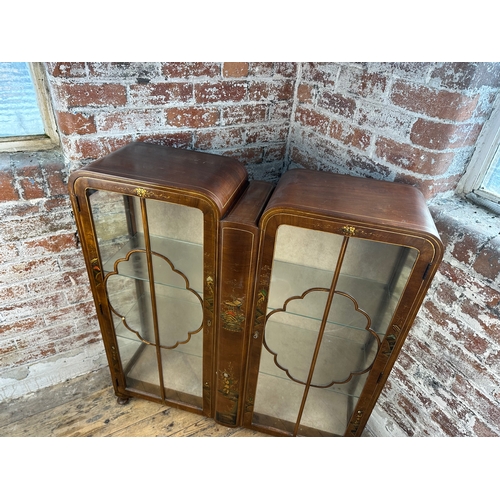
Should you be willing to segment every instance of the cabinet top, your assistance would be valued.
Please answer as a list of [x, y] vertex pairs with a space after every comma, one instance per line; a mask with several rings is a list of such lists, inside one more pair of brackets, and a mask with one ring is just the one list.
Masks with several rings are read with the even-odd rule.
[[292, 213], [306, 212], [360, 223], [364, 223], [420, 233], [430, 234], [440, 239], [424, 197], [418, 189], [404, 184], [303, 169], [294, 169], [283, 174], [267, 206], [263, 217], [277, 211], [285, 210]]
[[139, 187], [144, 184], [150, 187], [167, 188], [174, 188], [203, 194], [214, 201], [223, 215], [231, 205], [235, 198], [248, 182], [246, 170], [241, 163], [234, 159], [217, 155], [175, 148], [140, 142], [133, 142], [84, 167], [73, 172], [70, 179], [71, 184], [79, 177], [103, 178], [107, 180], [130, 183], [136, 183]]

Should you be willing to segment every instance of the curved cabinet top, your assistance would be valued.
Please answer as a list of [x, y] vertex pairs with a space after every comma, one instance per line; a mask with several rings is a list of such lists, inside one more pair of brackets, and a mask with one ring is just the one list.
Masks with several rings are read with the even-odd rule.
[[248, 182], [246, 170], [240, 162], [231, 158], [210, 154], [140, 142], [133, 142], [84, 167], [73, 172], [70, 177], [70, 186], [80, 177], [92, 177], [105, 178], [112, 181], [129, 183], [133, 182], [150, 187], [167, 188], [190, 191], [212, 200], [218, 208], [221, 218], [234, 203]]
[[336, 218], [348, 221], [367, 223], [376, 227], [384, 227], [405, 233], [409, 231], [421, 235], [428, 235], [439, 244], [441, 243], [438, 233], [422, 193], [413, 187], [403, 184], [318, 171], [299, 169], [294, 169], [283, 174], [268, 204], [261, 220], [264, 224], [268, 218], [279, 212], [298, 213], [308, 212], [328, 218]]

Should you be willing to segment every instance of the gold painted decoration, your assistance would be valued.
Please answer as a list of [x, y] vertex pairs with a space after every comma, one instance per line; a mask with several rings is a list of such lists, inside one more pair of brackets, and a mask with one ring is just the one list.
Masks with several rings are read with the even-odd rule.
[[[258, 293], [257, 300], [255, 316], [255, 324], [256, 328], [260, 330], [264, 327], [265, 322], [267, 301], [268, 295], [268, 291], [266, 288], [262, 288]], [[258, 338], [259, 331], [258, 333], [257, 329], [254, 334], [254, 338]]]
[[356, 232], [356, 228], [352, 226], [344, 226], [342, 229], [343, 234], [347, 236], [354, 236]]
[[259, 282], [260, 285], [267, 288], [269, 287], [272, 268], [270, 266], [266, 265], [262, 268], [261, 272]]
[[95, 258], [91, 260], [91, 265], [94, 281], [98, 284], [102, 283], [102, 272], [100, 267], [99, 260]]
[[395, 335], [393, 334], [391, 334], [386, 336], [387, 346], [388, 346], [386, 350], [383, 351], [383, 354], [389, 356], [392, 352], [395, 346], [397, 340]]
[[357, 431], [361, 422], [361, 420], [363, 416], [363, 410], [358, 410], [353, 418], [351, 433], [352, 434], [356, 434]]
[[205, 293], [204, 295], [206, 308], [207, 308], [209, 312], [213, 314], [214, 310], [214, 279], [210, 276], [209, 275], [206, 279]]
[[243, 325], [245, 321], [245, 316], [244, 312], [243, 307], [244, 298], [233, 298], [233, 299], [224, 301], [221, 306], [221, 317], [223, 328], [230, 331], [237, 332], [243, 332]]
[[137, 187], [135, 190], [135, 194], [140, 197], [145, 198], [152, 196], [153, 193], [146, 190], [147, 189]]
[[219, 373], [219, 389], [227, 398], [230, 394], [237, 386], [238, 380], [235, 378], [232, 363], [229, 363], [226, 369], [221, 370]]
[[253, 412], [254, 404], [254, 396], [251, 394], [250, 394], [247, 399], [245, 403], [244, 413], [249, 413]]

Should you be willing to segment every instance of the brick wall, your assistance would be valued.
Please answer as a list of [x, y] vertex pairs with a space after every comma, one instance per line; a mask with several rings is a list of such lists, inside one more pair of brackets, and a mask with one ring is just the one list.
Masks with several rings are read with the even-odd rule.
[[67, 193], [66, 176], [67, 169], [59, 151], [28, 154], [0, 154], [0, 163], [0, 400], [18, 396], [95, 369], [104, 363], [99, 331], [83, 262]]
[[68, 160], [75, 166], [99, 157], [133, 140], [144, 141], [190, 149], [201, 150], [234, 157], [243, 162], [253, 178], [277, 180], [284, 169], [285, 150], [293, 99], [297, 68], [295, 63], [51, 63], [47, 66], [63, 149]]
[[453, 192], [469, 161], [482, 125], [490, 113], [493, 100], [499, 90], [500, 68], [499, 64], [414, 63], [306, 63], [300, 66], [296, 109], [292, 122], [290, 142], [290, 161], [299, 166], [383, 179], [415, 185], [430, 199], [439, 194]]
[[369, 424], [376, 435], [442, 436], [500, 436], [500, 217], [482, 210], [462, 200], [450, 198], [434, 201], [430, 206], [433, 216], [446, 248], [444, 259], [423, 304]]
[[61, 138], [61, 151], [0, 155], [0, 300], [0, 399], [17, 396], [106, 364], [65, 186], [68, 172], [134, 139], [233, 156], [244, 163], [252, 177], [275, 181], [286, 168], [314, 168], [409, 183], [418, 186], [427, 198], [447, 248], [444, 261], [368, 426], [377, 435], [500, 435], [499, 306], [500, 302], [499, 253], [499, 219], [450, 196], [471, 157], [480, 127], [487, 118], [500, 85], [500, 64], [438, 63], [47, 63], [48, 80]]

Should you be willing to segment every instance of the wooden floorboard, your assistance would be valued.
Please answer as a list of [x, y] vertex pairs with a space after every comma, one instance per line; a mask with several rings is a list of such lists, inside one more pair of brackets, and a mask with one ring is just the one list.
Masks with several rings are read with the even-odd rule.
[[180, 437], [266, 437], [265, 435], [251, 430], [230, 428], [218, 424], [212, 420], [196, 414], [164, 406], [154, 402], [133, 398], [125, 405], [118, 405], [109, 380], [108, 368], [41, 390], [33, 394], [12, 401], [0, 403], [0, 437], [72, 437], [87, 436], [104, 437], [108, 436], [133, 437], [171, 436]]
[[[248, 429], [226, 427], [202, 416], [138, 398], [131, 398], [126, 405], [118, 405], [111, 385], [108, 368], [102, 369], [48, 388], [42, 389], [33, 394], [15, 400], [0, 403], [0, 437], [108, 437], [151, 437], [155, 436], [186, 437], [268, 437], [267, 435]], [[362, 436], [371, 436], [366, 429]]]
[[4, 426], [23, 419], [60, 406], [60, 405], [70, 401], [74, 401], [100, 390], [110, 387], [110, 381], [109, 370], [105, 368], [74, 379], [69, 380], [63, 383], [42, 389], [34, 393], [15, 400], [0, 403], [0, 429]]

